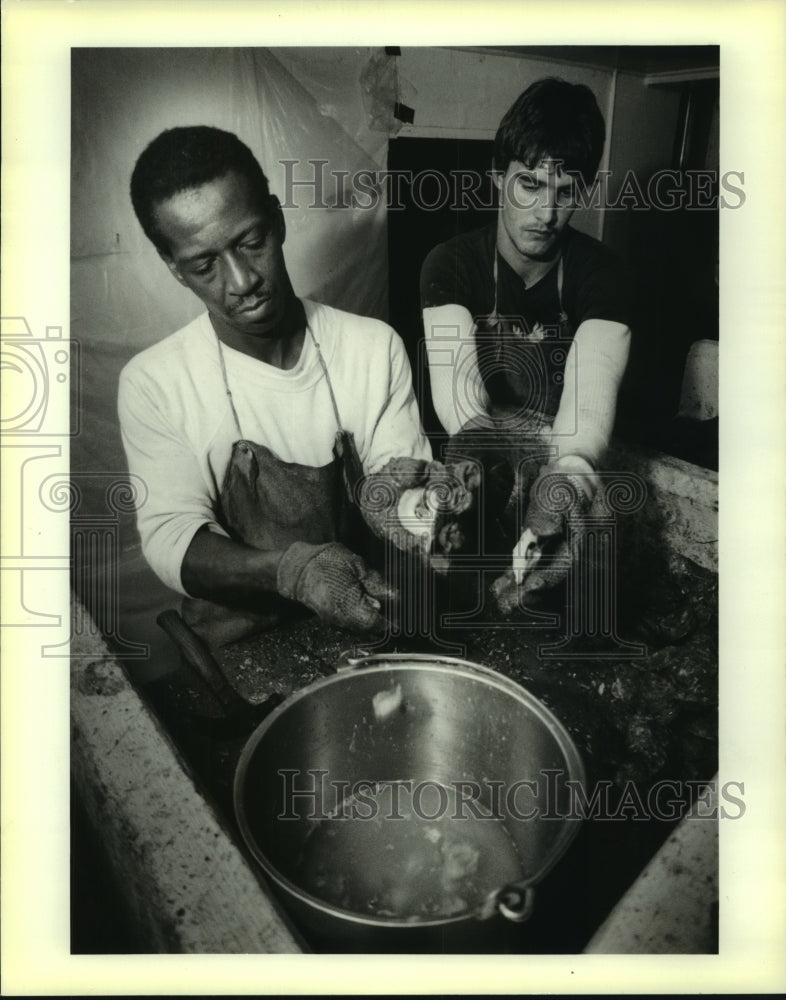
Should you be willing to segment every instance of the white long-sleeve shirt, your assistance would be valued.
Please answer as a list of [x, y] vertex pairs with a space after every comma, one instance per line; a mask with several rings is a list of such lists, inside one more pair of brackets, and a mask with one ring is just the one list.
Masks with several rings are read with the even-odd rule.
[[[118, 405], [122, 437], [130, 472], [142, 478], [149, 496], [136, 513], [145, 558], [167, 586], [185, 595], [180, 576], [182, 561], [195, 533], [204, 525], [225, 535], [216, 520], [217, 503], [234, 442], [239, 438], [221, 371], [217, 338], [206, 312], [177, 332], [133, 358], [121, 372]], [[393, 329], [381, 322], [303, 299], [307, 319], [327, 366], [343, 429], [353, 432], [365, 473], [376, 472], [395, 456], [431, 459], [412, 388], [411, 370], [403, 344]], [[337, 424], [325, 375], [310, 337], [306, 336], [300, 359], [293, 369], [285, 371], [222, 345], [228, 382], [244, 439], [266, 446], [282, 461], [318, 467], [331, 463]]]

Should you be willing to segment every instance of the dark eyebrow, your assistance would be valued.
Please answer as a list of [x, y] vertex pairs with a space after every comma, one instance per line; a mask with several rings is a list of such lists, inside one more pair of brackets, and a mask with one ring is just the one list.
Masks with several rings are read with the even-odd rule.
[[192, 264], [200, 261], [209, 259], [216, 255], [211, 251], [207, 251], [190, 257], [181, 258], [181, 264]]
[[562, 178], [557, 178], [556, 182], [551, 185], [549, 180], [538, 177], [535, 171], [529, 170], [523, 170], [517, 174], [517, 179], [525, 179], [536, 183], [538, 187], [545, 188], [552, 186], [560, 190], [569, 190], [573, 188], [575, 181], [571, 178], [566, 176], [564, 184]]
[[[238, 243], [245, 239], [254, 231], [258, 230], [260, 236], [267, 236], [272, 228], [272, 223], [265, 221], [253, 223], [236, 236], [233, 242]], [[215, 256], [219, 251], [208, 250], [201, 253], [188, 257], [182, 259], [181, 263], [186, 264], [193, 264], [203, 260], [207, 260]]]
[[267, 236], [271, 231], [273, 226], [271, 222], [267, 220], [253, 223], [236, 238], [238, 242], [247, 238], [250, 234], [256, 230], [262, 236]]

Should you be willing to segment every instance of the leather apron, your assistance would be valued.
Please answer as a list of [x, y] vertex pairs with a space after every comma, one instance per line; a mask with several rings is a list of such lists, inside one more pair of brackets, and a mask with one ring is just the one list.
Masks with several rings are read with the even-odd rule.
[[[352, 500], [356, 486], [363, 473], [353, 434], [343, 429], [329, 375], [319, 346], [311, 330], [306, 327], [325, 375], [337, 426], [333, 460], [324, 466], [314, 467], [282, 461], [266, 446], [247, 440], [243, 435], [228, 382], [221, 343], [217, 340], [222, 374], [238, 437], [234, 444], [220, 493], [217, 520], [234, 541], [268, 551], [283, 551], [296, 541], [318, 544], [339, 540], [357, 552], [365, 541], [365, 524]], [[256, 593], [230, 607], [206, 600], [186, 597], [182, 605], [182, 618], [213, 649], [271, 627], [282, 620], [303, 613], [300, 606], [273, 593]]]

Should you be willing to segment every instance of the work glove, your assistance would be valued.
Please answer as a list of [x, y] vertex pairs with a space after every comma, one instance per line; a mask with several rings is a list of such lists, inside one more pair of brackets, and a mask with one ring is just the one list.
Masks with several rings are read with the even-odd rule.
[[301, 603], [314, 612], [325, 622], [353, 631], [362, 632], [384, 632], [388, 624], [382, 610], [383, 602], [393, 602], [398, 595], [375, 570], [368, 568], [362, 558], [338, 542], [316, 545], [296, 541], [284, 553], [277, 569], [277, 589], [282, 596]]
[[513, 553], [513, 567], [492, 585], [492, 591], [500, 609], [507, 614], [521, 601], [526, 603], [565, 580], [570, 569], [581, 556], [587, 518], [596, 489], [597, 479], [591, 466], [582, 459], [573, 456], [569, 459], [543, 466], [530, 490], [529, 501], [524, 520], [524, 531]]
[[468, 526], [474, 515], [477, 493], [481, 480], [480, 467], [473, 461], [464, 461], [451, 464], [402, 457], [393, 459], [380, 471], [364, 477], [358, 491], [357, 502], [363, 518], [377, 537], [389, 540], [400, 550], [415, 554], [428, 563], [433, 557], [443, 557], [463, 547]]

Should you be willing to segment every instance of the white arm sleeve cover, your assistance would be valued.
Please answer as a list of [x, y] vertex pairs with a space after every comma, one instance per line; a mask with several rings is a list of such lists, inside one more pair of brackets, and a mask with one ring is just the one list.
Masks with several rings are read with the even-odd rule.
[[474, 333], [474, 322], [468, 309], [456, 304], [424, 308], [423, 316], [431, 389], [435, 411], [444, 429], [451, 435], [456, 434], [469, 420], [486, 413], [489, 401], [478, 367]]
[[577, 456], [585, 458], [595, 469], [602, 461], [613, 430], [619, 388], [627, 363], [630, 346], [630, 330], [625, 324], [597, 319], [583, 321], [577, 330], [566, 361], [564, 386], [559, 408], [552, 429], [552, 443], [558, 448], [558, 457]]

